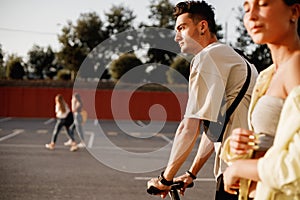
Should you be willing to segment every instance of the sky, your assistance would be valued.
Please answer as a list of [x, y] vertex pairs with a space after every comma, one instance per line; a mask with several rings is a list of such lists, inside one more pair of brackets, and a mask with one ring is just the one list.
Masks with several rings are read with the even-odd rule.
[[[137, 24], [148, 21], [150, 0], [72, 0], [0, 0], [0, 43], [5, 54], [11, 54], [13, 53], [19, 56], [26, 57], [28, 51], [32, 48], [34, 44], [43, 47], [51, 46], [54, 51], [59, 50], [58, 34], [60, 34], [63, 26], [66, 25], [68, 20], [70, 20], [75, 23], [81, 13], [95, 12], [100, 16], [101, 20], [104, 20], [104, 12], [108, 12], [113, 5], [119, 5], [121, 4], [133, 10], [134, 14], [138, 17], [135, 20]], [[207, 2], [215, 7], [216, 20], [218, 24], [222, 24], [224, 28], [227, 21], [228, 26], [228, 41], [232, 41], [236, 38], [235, 33], [235, 27], [237, 24], [236, 16], [238, 15], [237, 8], [242, 5], [242, 0], [205, 0]], [[171, 3], [175, 4], [183, 0], [170, 0]]]

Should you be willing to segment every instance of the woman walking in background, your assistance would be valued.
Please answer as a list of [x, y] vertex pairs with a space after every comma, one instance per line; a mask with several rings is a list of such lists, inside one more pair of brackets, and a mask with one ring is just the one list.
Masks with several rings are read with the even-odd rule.
[[[85, 147], [84, 138], [84, 133], [82, 125], [83, 123], [83, 119], [81, 113], [83, 108], [83, 104], [80, 96], [78, 93], [74, 93], [72, 97], [71, 103], [73, 115], [74, 115], [74, 121], [70, 128], [70, 133], [74, 139], [74, 134], [75, 128], [79, 136], [81, 141], [77, 146], [81, 148]], [[69, 139], [68, 141], [64, 143], [66, 147], [72, 145], [72, 139]]]
[[57, 141], [57, 137], [60, 132], [60, 131], [64, 126], [66, 129], [67, 133], [72, 140], [71, 145], [70, 151], [76, 151], [78, 148], [75, 141], [74, 142], [74, 138], [70, 132], [70, 130], [69, 128], [72, 123], [73, 119], [73, 115], [64, 99], [61, 94], [57, 94], [55, 98], [55, 110], [57, 121], [54, 128], [52, 136], [51, 141], [49, 144], [45, 144], [45, 146], [47, 149], [54, 150], [56, 141]]

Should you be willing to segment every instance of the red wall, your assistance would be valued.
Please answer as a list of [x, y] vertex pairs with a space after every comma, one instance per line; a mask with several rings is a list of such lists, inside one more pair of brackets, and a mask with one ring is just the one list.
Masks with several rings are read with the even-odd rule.
[[[149, 120], [165, 120], [164, 117], [169, 121], [180, 121], [184, 113], [187, 99], [187, 94], [183, 92], [174, 94], [170, 92], [159, 92], [137, 91], [132, 94], [128, 91], [124, 90], [103, 90], [77, 89], [76, 92], [80, 93], [84, 104], [84, 108], [87, 110], [89, 118], [94, 119], [118, 119]], [[0, 87], [0, 117], [21, 117], [44, 118], [50, 118], [55, 117], [54, 106], [54, 98], [58, 93], [62, 94], [69, 105], [71, 101], [71, 96], [73, 92], [72, 88], [56, 88], [6, 87]], [[164, 109], [154, 106], [150, 115], [149, 113], [150, 107], [156, 104], [161, 105]]]

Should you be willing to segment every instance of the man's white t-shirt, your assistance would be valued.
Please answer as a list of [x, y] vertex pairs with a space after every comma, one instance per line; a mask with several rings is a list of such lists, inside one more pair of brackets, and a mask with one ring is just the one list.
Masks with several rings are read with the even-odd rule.
[[[220, 111], [222, 115], [223, 115], [236, 97], [244, 84], [247, 76], [247, 66], [245, 60], [233, 49], [227, 45], [217, 42], [216, 42], [209, 45], [196, 55], [192, 61], [189, 82], [189, 96], [184, 117], [187, 118], [194, 118], [216, 122]], [[248, 109], [251, 97], [252, 90], [254, 86], [257, 75], [257, 72], [253, 65], [251, 65], [251, 78], [249, 87], [244, 97], [232, 115], [224, 133], [223, 141], [228, 137], [234, 128], [248, 128], [247, 117]], [[214, 149], [216, 150], [215, 175], [216, 177], [225, 169], [226, 165], [220, 163], [219, 154], [220, 149], [219, 147]], [[223, 106], [222, 103], [224, 93], [226, 101]]]

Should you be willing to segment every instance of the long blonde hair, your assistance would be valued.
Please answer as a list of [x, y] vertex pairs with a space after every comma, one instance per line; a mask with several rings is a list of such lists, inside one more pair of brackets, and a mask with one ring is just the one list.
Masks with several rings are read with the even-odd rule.
[[62, 95], [61, 94], [57, 94], [59, 95], [56, 95], [55, 100], [57, 105], [58, 103], [59, 106], [59, 110], [64, 113], [66, 112], [66, 103]]

